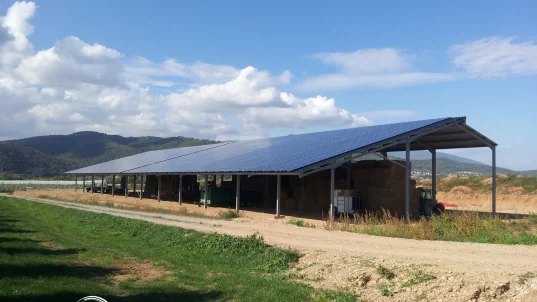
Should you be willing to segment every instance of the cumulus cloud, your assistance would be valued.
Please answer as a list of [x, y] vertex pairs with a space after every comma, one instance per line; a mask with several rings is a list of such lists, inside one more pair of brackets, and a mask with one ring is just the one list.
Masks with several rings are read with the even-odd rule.
[[27, 22], [32, 18], [35, 12], [36, 6], [34, 2], [15, 2], [7, 11], [6, 15], [4, 17], [0, 17], [0, 63], [4, 68], [8, 68], [16, 64], [27, 55], [33, 53], [33, 46], [26, 37], [33, 32], [33, 26]]
[[46, 50], [39, 51], [37, 54], [24, 58], [15, 70], [16, 74], [30, 84], [39, 85], [47, 85], [59, 87], [74, 87], [84, 84], [90, 84], [106, 86], [118, 86], [122, 84], [121, 76], [123, 71], [123, 66], [120, 60], [122, 55], [117, 51], [98, 44], [90, 45], [82, 41], [76, 37], [71, 36], [56, 42], [55, 46]]
[[499, 37], [491, 37], [489, 38], [472, 41], [462, 44], [452, 46], [448, 51], [452, 56], [455, 66], [474, 76], [495, 77], [513, 75], [526, 75], [537, 74], [537, 45], [533, 42], [521, 42], [514, 37], [509, 37], [505, 38]]
[[16, 2], [8, 10], [5, 16], [0, 17], [0, 92], [4, 113], [0, 118], [0, 137], [8, 138], [55, 133], [69, 133], [75, 131], [90, 130], [134, 136], [145, 135], [157, 135], [162, 136], [183, 135], [212, 138], [254, 137], [267, 134], [276, 126], [280, 128], [307, 127], [313, 125], [320, 127], [324, 125], [345, 127], [369, 124], [370, 120], [338, 107], [334, 99], [322, 96], [301, 99], [280, 90], [290, 84], [293, 74], [288, 70], [275, 74], [250, 66], [243, 68], [222, 64], [211, 64], [200, 61], [184, 63], [172, 58], [159, 62], [154, 62], [143, 57], [125, 58], [121, 52], [98, 43], [90, 44], [75, 36], [58, 39], [51, 47], [35, 51], [28, 37], [35, 30], [29, 21], [35, 13], [36, 5], [31, 2]]
[[371, 121], [365, 117], [356, 114], [352, 114], [348, 111], [337, 107], [333, 98], [328, 98], [320, 95], [304, 99], [299, 98], [290, 93], [282, 92], [279, 99], [287, 106], [275, 107], [253, 108], [248, 108], [243, 117], [247, 123], [252, 124], [277, 126], [286, 125], [301, 128], [320, 124], [353, 127], [371, 125]]
[[253, 67], [249, 66], [241, 70], [235, 78], [227, 82], [220, 84], [210, 84], [191, 89], [181, 93], [175, 93], [170, 95], [170, 106], [180, 109], [185, 108], [204, 107], [208, 110], [220, 110], [224, 107], [229, 109], [229, 106], [242, 108], [252, 106], [261, 106], [269, 104], [275, 101], [278, 94], [277, 89], [273, 86], [269, 86], [274, 82], [272, 77], [267, 71], [260, 71]]

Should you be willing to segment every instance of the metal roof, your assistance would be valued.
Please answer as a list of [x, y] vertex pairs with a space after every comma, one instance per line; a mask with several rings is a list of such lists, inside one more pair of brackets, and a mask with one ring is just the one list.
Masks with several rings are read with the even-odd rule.
[[67, 172], [71, 174], [183, 174], [237, 174], [297, 174], [330, 163], [347, 160], [353, 156], [379, 151], [404, 151], [406, 140], [413, 136], [411, 150], [419, 150], [495, 146], [495, 143], [465, 124], [466, 117], [458, 118], [443, 118], [356, 128], [243, 141], [239, 141], [220, 144], [148, 152], [89, 167]]

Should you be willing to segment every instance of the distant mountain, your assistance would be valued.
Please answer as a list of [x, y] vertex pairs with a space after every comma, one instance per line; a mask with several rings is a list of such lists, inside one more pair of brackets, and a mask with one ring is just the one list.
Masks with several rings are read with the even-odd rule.
[[[475, 176], [492, 175], [492, 167], [488, 165], [471, 163], [466, 163], [447, 158], [437, 158], [437, 175], [442, 176], [452, 175], [467, 176]], [[427, 178], [431, 172], [431, 159], [427, 160], [412, 160], [412, 170], [414, 177], [419, 178], [419, 174]], [[497, 173], [506, 174], [522, 174], [519, 172], [504, 168], [498, 167], [496, 169]]]
[[66, 171], [147, 151], [215, 143], [216, 141], [183, 137], [174, 137], [164, 138], [147, 136], [143, 137], [127, 137], [87, 131], [64, 135], [55, 135], [43, 136], [0, 142], [0, 172], [24, 175], [28, 177], [49, 177], [59, 175]]
[[518, 174], [526, 176], [537, 176], [537, 170], [529, 170], [527, 171], [522, 171], [518, 172]]
[[[462, 157], [440, 152], [437, 152], [437, 175], [442, 176], [454, 175], [463, 176], [477, 176], [492, 175], [492, 168], [491, 166], [477, 161]], [[413, 178], [428, 178], [431, 174], [431, 154], [427, 151], [416, 151], [411, 153], [412, 171]], [[500, 167], [496, 167], [497, 173], [530, 176], [537, 176], [537, 170], [523, 171], [516, 171]], [[394, 152], [390, 154], [390, 158], [402, 160], [405, 156], [403, 152]]]

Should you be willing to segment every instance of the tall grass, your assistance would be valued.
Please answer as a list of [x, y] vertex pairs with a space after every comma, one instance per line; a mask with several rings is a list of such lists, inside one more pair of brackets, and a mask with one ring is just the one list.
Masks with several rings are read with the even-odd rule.
[[537, 218], [533, 215], [526, 219], [520, 220], [503, 220], [496, 216], [471, 212], [447, 212], [440, 216], [434, 216], [429, 219], [423, 219], [407, 224], [404, 219], [391, 215], [387, 210], [379, 213], [367, 213], [363, 216], [356, 215], [352, 216], [345, 215], [336, 220], [329, 220], [325, 222], [325, 228], [332, 230], [338, 230], [380, 236], [425, 240], [434, 240], [467, 242], [532, 245], [537, 244]]

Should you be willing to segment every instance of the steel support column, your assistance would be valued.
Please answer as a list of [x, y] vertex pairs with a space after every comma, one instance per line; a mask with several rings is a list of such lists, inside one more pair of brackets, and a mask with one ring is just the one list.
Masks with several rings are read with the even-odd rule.
[[94, 188], [94, 175], [92, 175], [91, 180], [91, 187], [90, 185], [91, 189], [91, 193], [93, 194]]
[[86, 192], [86, 187], [85, 189], [86, 182], [85, 181], [86, 177], [84, 174], [83, 179], [83, 189], [82, 187], [83, 193]]
[[139, 195], [141, 201], [143, 198], [143, 189], [144, 181], [144, 177], [142, 174], [140, 177], [140, 188]]
[[335, 178], [335, 169], [333, 166], [331, 169], [330, 188], [330, 207], [329, 214], [332, 219], [334, 216], [334, 196]]
[[494, 146], [490, 149], [492, 149], [492, 214], [496, 214], [496, 166], [496, 146]]
[[432, 156], [432, 184], [431, 188], [432, 194], [432, 198], [433, 202], [436, 202], [437, 184], [437, 154], [435, 149], [434, 148], [431, 152]]
[[124, 175], [125, 179], [124, 178], [125, 189], [124, 187], [125, 191], [124, 189], [125, 193], [124, 191], [125, 195], [125, 198], [127, 198], [128, 194], [128, 177], [129, 179], [128, 175]]
[[268, 207], [268, 199], [269, 183], [269, 175], [266, 175], [265, 178], [265, 195], [264, 206], [265, 208]]
[[180, 206], [182, 203], [182, 187], [183, 187], [182, 183], [183, 179], [183, 175], [180, 174], [179, 176], [179, 180], [178, 197], [178, 202]]
[[208, 175], [205, 175], [204, 178], [204, 192], [205, 190], [204, 199], [204, 208], [207, 209], [208, 195]]
[[406, 161], [405, 182], [405, 222], [408, 223], [410, 218], [410, 177], [411, 173], [410, 154], [410, 139], [408, 139], [406, 145]]
[[241, 180], [241, 176], [239, 175], [237, 175], [236, 188], [236, 210], [237, 214], [239, 213], [240, 209], [240, 194], [241, 186], [240, 184]]
[[157, 196], [157, 201], [160, 202], [161, 200], [161, 185], [162, 181], [161, 179], [161, 175], [158, 175], [157, 178], [158, 186], [157, 191], [158, 189]]
[[304, 178], [300, 178], [301, 180], [301, 192], [300, 196], [301, 202], [301, 210], [303, 213], [304, 209]]
[[102, 175], [101, 178], [101, 195], [105, 194], [104, 193], [104, 175]]
[[346, 189], [351, 189], [352, 183], [352, 162], [349, 162], [347, 168], [347, 174], [346, 185]]
[[133, 177], [133, 191], [136, 195], [137, 189], [136, 191], [137, 181], [137, 177], [135, 174]]
[[78, 184], [77, 182], [78, 178], [76, 174], [75, 176], [75, 193], [77, 191], [78, 187], [77, 183]]
[[112, 175], [112, 196], [115, 196], [115, 183], [116, 185], [115, 179], [115, 175]]
[[276, 217], [280, 217], [280, 211], [281, 193], [281, 175], [277, 175], [277, 184], [276, 209]]

